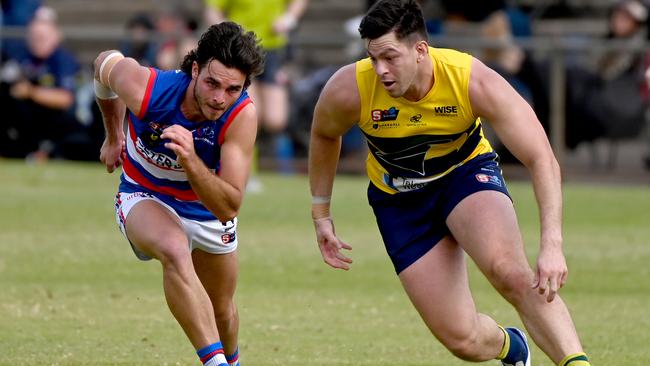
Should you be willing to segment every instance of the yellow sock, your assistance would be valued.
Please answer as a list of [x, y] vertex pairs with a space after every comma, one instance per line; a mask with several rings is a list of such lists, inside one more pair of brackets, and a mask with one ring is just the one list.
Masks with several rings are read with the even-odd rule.
[[581, 352], [582, 353], [577, 353], [566, 356], [563, 360], [558, 363], [558, 366], [591, 366], [591, 365], [585, 353]]
[[504, 334], [504, 343], [501, 351], [499, 354], [496, 359], [501, 360], [506, 357], [510, 348], [510, 338], [508, 333], [502, 326], [498, 325], [498, 326], [502, 331]]

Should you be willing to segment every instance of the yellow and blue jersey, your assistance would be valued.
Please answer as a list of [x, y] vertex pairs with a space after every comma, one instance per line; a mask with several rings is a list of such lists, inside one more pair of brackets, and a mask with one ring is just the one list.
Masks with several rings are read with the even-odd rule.
[[415, 190], [447, 174], [478, 155], [493, 151], [481, 128], [481, 120], [472, 111], [468, 89], [472, 59], [470, 55], [453, 50], [429, 48], [429, 53], [433, 66], [434, 84], [425, 97], [418, 101], [410, 101], [402, 97], [396, 98], [390, 96], [374, 71], [369, 57], [356, 63], [356, 77], [361, 103], [359, 126], [367, 140], [369, 151], [366, 166], [368, 175], [372, 183], [384, 192], [392, 193]]
[[283, 15], [289, 4], [289, 0], [266, 0], [262, 1], [256, 0], [206, 0], [206, 4], [214, 7], [222, 11], [227, 18], [241, 25], [247, 31], [253, 31], [261, 41], [265, 50], [282, 48], [287, 44], [288, 40], [286, 34], [279, 34], [273, 30], [273, 24], [276, 19]]

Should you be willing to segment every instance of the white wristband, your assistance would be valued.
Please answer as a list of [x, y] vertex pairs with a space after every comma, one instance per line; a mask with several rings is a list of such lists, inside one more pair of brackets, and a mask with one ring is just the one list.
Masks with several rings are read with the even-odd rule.
[[312, 196], [312, 204], [325, 204], [330, 202], [331, 200], [331, 196]]
[[288, 30], [294, 30], [297, 25], [298, 20], [297, 19], [293, 14], [289, 13], [285, 13], [282, 17], [282, 19], [284, 23]]
[[331, 216], [327, 216], [325, 217], [317, 218], [313, 219], [314, 223], [319, 223], [325, 221], [333, 221], [332, 217]]
[[98, 81], [95, 79], [93, 79], [94, 83], [94, 88], [95, 94], [98, 99], [105, 100], [110, 100], [118, 98], [118, 95], [109, 88], [102, 84]]

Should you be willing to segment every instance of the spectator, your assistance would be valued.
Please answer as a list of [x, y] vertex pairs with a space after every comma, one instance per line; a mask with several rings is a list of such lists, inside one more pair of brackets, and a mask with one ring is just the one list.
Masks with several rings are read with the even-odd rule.
[[152, 39], [155, 29], [153, 22], [147, 14], [137, 14], [126, 22], [127, 39], [123, 41], [120, 48], [122, 53], [126, 56], [131, 57], [138, 61], [143, 66], [156, 66], [156, 55], [157, 47]]
[[[581, 65], [571, 66], [567, 75], [567, 121], [566, 140], [568, 148], [574, 148], [582, 142], [591, 141], [600, 137], [619, 138], [637, 136], [644, 124], [644, 116], [648, 101], [643, 99], [646, 94], [644, 88], [644, 54], [617, 49], [604, 53], [591, 68]], [[645, 30], [648, 13], [647, 8], [637, 0], [624, 0], [614, 5], [609, 17], [609, 31], [606, 38], [641, 46], [645, 39]]]
[[[441, 20], [428, 22], [428, 31], [434, 31], [438, 34], [472, 36], [477, 36], [490, 41], [500, 42], [500, 47], [481, 50], [466, 50], [476, 54], [480, 54], [479, 58], [504, 77], [531, 106], [535, 107], [537, 90], [532, 89], [537, 86], [534, 79], [528, 80], [536, 74], [530, 72], [534, 66], [528, 54], [513, 42], [514, 37], [527, 37], [531, 35], [530, 21], [527, 15], [515, 7], [509, 6], [502, 0], [492, 0], [476, 3], [470, 0], [441, 0], [437, 2], [439, 7], [438, 16]], [[528, 84], [535, 83], [533, 87]], [[539, 94], [544, 95], [545, 91]]]
[[157, 67], [163, 70], [169, 70], [178, 69], [183, 58], [189, 51], [197, 47], [197, 40], [193, 33], [197, 28], [195, 23], [186, 13], [182, 8], [176, 7], [163, 7], [157, 15], [155, 28], [161, 39], [156, 56], [156, 63]]
[[0, 92], [4, 113], [0, 126], [0, 155], [14, 157], [24, 157], [28, 155], [40, 159], [46, 159], [61, 152], [60, 148], [67, 138], [80, 131], [83, 127], [75, 120], [74, 111], [76, 79], [79, 69], [79, 64], [73, 55], [61, 47], [61, 34], [56, 21], [56, 13], [50, 7], [39, 7], [27, 29], [27, 39], [22, 51], [13, 55], [3, 64], [2, 81]]
[[[0, 25], [12, 27], [25, 27], [33, 17], [35, 12], [41, 5], [41, 0], [1, 0], [2, 14]], [[22, 47], [22, 43], [20, 39], [14, 39], [10, 38], [6, 39], [2, 38], [2, 49], [3, 55], [10, 55], [16, 53]]]
[[2, 0], [1, 2], [3, 18], [3, 25], [8, 26], [25, 26], [32, 18], [37, 9], [41, 6], [41, 0]]
[[218, 23], [226, 19], [239, 23], [247, 30], [255, 32], [261, 40], [263, 46], [266, 53], [264, 73], [257, 78], [249, 88], [249, 92], [258, 110], [262, 131], [268, 135], [272, 152], [281, 162], [292, 155], [292, 144], [286, 133], [288, 122], [288, 78], [283, 69], [283, 65], [286, 60], [286, 54], [289, 34], [297, 25], [308, 4], [308, 0], [270, 0], [262, 2], [251, 0], [205, 0], [206, 8], [206, 20], [208, 24]]

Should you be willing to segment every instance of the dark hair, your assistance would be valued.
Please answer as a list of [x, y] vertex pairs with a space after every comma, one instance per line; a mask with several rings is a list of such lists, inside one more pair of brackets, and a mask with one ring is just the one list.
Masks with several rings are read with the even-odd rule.
[[264, 70], [264, 53], [262, 49], [258, 37], [252, 32], [247, 32], [239, 25], [233, 22], [224, 22], [212, 25], [201, 37], [198, 43], [198, 47], [190, 52], [185, 56], [181, 65], [181, 70], [191, 76], [193, 62], [196, 61], [200, 69], [206, 65], [213, 59], [217, 60], [227, 67], [237, 69], [246, 75], [246, 81], [244, 87], [249, 86], [253, 77], [258, 75]]
[[128, 20], [126, 24], [126, 29], [132, 29], [138, 27], [142, 27], [150, 31], [154, 30], [154, 26], [152, 21], [148, 15], [143, 13], [140, 13], [135, 15]]
[[414, 40], [426, 40], [428, 38], [422, 11], [416, 0], [380, 0], [375, 2], [365, 15], [362, 20], [359, 27], [359, 32], [362, 39], [376, 39], [392, 31], [394, 31], [398, 41], [413, 35]]

